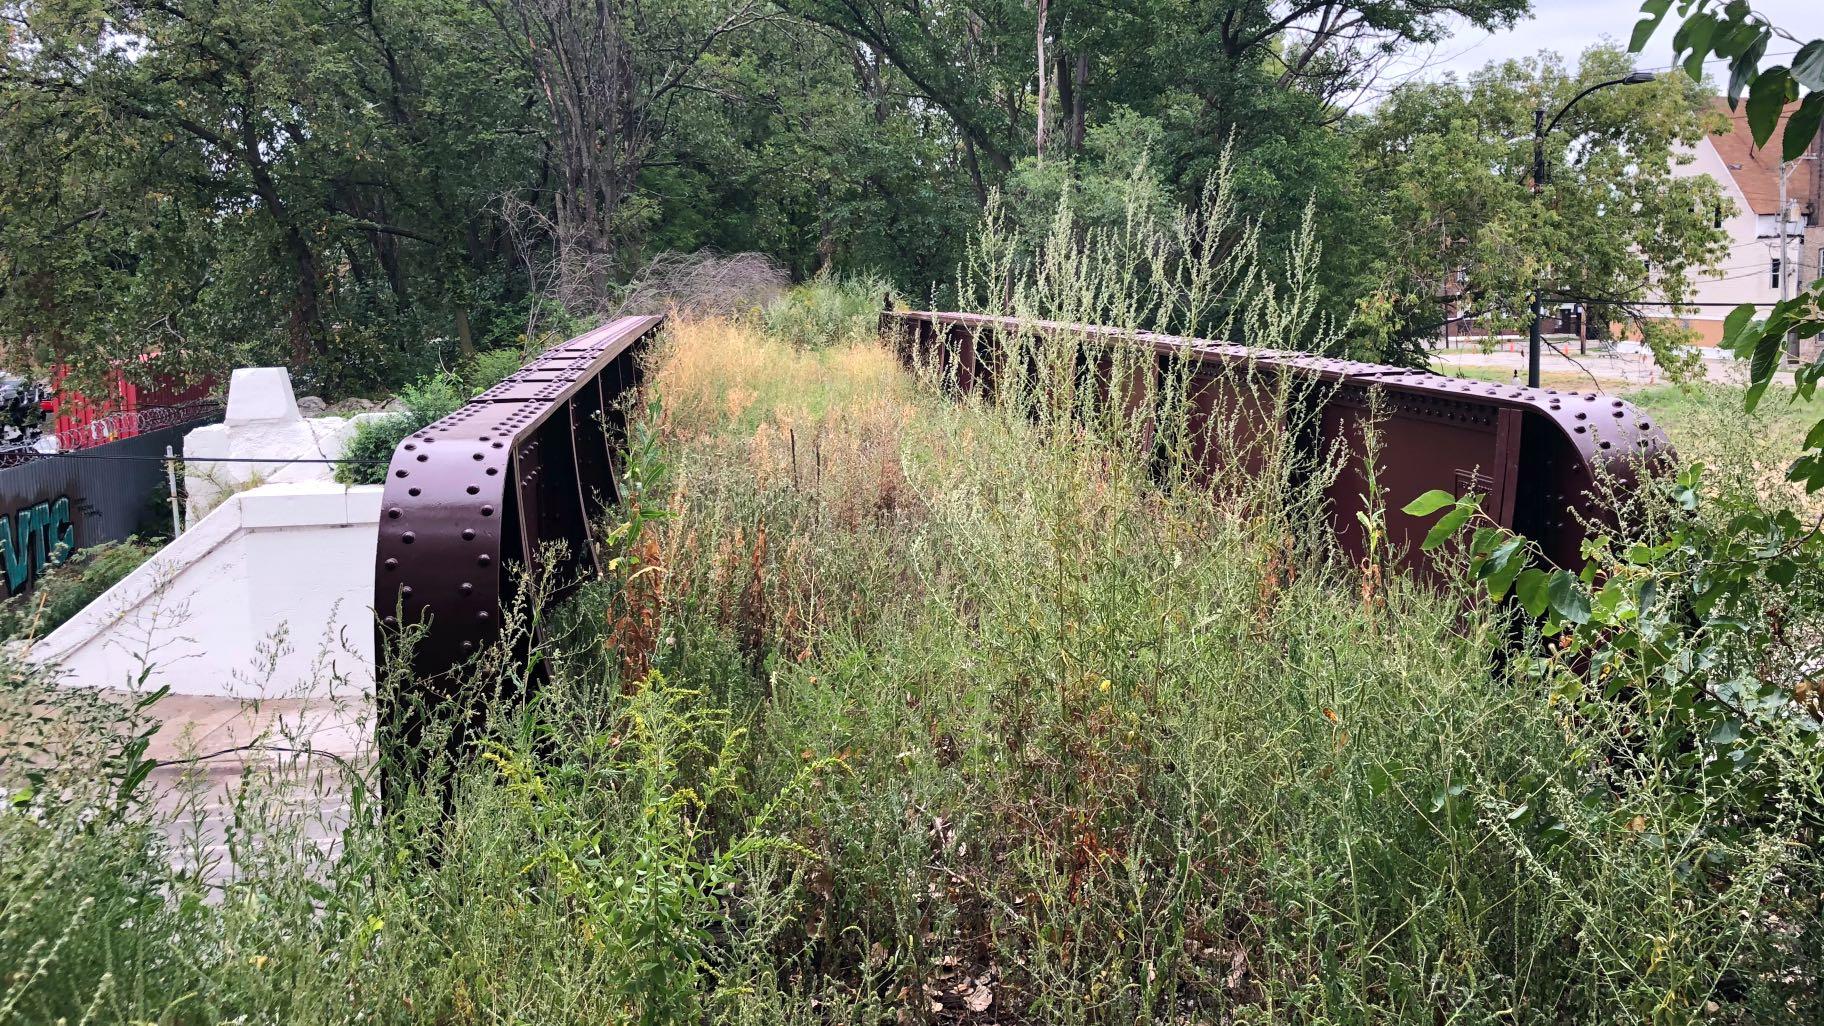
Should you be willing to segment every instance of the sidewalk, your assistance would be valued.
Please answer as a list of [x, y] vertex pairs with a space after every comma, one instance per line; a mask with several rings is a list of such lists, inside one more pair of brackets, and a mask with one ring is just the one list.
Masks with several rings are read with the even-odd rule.
[[258, 819], [264, 826], [293, 831], [331, 855], [348, 821], [351, 779], [371, 766], [372, 709], [366, 697], [347, 700], [303, 699], [250, 701], [173, 694], [155, 703], [148, 712], [162, 724], [145, 755], [159, 763], [147, 780], [160, 821], [165, 824], [175, 863], [217, 883], [235, 878], [230, 839], [240, 804], [258, 804]]

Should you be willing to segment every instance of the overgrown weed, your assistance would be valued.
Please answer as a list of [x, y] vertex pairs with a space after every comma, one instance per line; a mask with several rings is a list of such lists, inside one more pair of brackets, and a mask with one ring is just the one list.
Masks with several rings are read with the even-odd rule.
[[796, 345], [812, 348], [872, 343], [879, 315], [892, 289], [885, 280], [874, 276], [838, 277], [826, 271], [804, 284], [789, 290], [761, 308], [761, 322], [769, 335]]
[[[385, 811], [357, 815], [333, 861], [303, 859], [297, 839], [267, 838], [262, 871], [212, 892], [167, 868], [158, 826], [131, 802], [14, 800], [0, 820], [11, 858], [0, 898], [0, 1006], [25, 1019], [346, 1021], [1423, 1023], [1797, 1021], [1817, 1015], [1817, 827], [1790, 812], [1744, 824], [1726, 780], [1692, 796], [1689, 775], [1629, 754], [1653, 722], [1618, 702], [1595, 711], [1535, 687], [1505, 612], [1477, 601], [1461, 572], [1440, 587], [1415, 585], [1388, 558], [1342, 566], [1321, 538], [1323, 466], [1292, 466], [1288, 445], [1239, 446], [1235, 417], [1294, 415], [1302, 397], [1281, 388], [1260, 408], [1225, 406], [1181, 369], [1148, 405], [1130, 407], [1121, 384], [1079, 373], [1094, 340], [1036, 331], [1009, 340], [1007, 371], [988, 394], [956, 402], [869, 341], [806, 346], [739, 319], [676, 319], [654, 358], [658, 409], [629, 468], [631, 503], [607, 533], [610, 574], [553, 611], [531, 580], [498, 650], [477, 663], [481, 719], [434, 701], [414, 767]], [[1178, 239], [1218, 226], [1229, 245], [1148, 247], [1145, 231], [1090, 257], [1065, 211], [1047, 240], [983, 237], [980, 285], [1010, 312], [1141, 328], [1226, 323], [1257, 344], [1294, 347], [1323, 334], [1296, 276], [1269, 282], [1218, 183]], [[72, 759], [70, 781], [106, 780], [106, 753]], [[1794, 747], [1789, 769], [1801, 791], [1817, 765]]]

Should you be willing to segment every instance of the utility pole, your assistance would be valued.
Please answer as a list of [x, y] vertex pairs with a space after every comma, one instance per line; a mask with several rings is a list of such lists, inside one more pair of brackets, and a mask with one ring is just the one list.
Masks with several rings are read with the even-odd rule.
[[[1793, 161], [1781, 160], [1778, 177], [1779, 261], [1779, 297], [1782, 304], [1791, 297], [1790, 284], [1794, 269], [1788, 247], [1788, 225], [1791, 201], [1788, 190], [1789, 178], [1800, 162], [1817, 159], [1814, 155], [1806, 154]], [[1785, 342], [1785, 358], [1787, 362], [1796, 364], [1799, 360], [1799, 342], [1795, 331], [1788, 331]], [[1803, 235], [1800, 237], [1800, 259], [1803, 259]]]
[[[1788, 199], [1787, 188], [1791, 165], [1788, 161], [1782, 160], [1779, 167], [1778, 220], [1779, 239], [1778, 280], [1780, 302], [1784, 303], [1789, 297], [1788, 283], [1791, 269], [1787, 243]], [[1795, 340], [1789, 331], [1785, 344], [1787, 362], [1796, 362], [1797, 358]]]
[[[1527, 383], [1529, 387], [1539, 387], [1541, 382], [1542, 320], [1541, 298], [1538, 279], [1536, 273], [1530, 306]], [[1532, 190], [1536, 203], [1541, 195], [1545, 171], [1544, 141], [1546, 133], [1545, 108], [1539, 107], [1534, 112], [1534, 156]]]

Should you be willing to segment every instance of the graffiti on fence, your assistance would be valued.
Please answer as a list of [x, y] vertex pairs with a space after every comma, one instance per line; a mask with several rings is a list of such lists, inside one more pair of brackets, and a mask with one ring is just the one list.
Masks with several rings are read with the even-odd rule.
[[162, 509], [153, 503], [166, 478], [164, 460], [167, 447], [182, 447], [184, 434], [220, 413], [219, 404], [197, 420], [138, 431], [131, 436], [71, 454], [33, 452], [15, 465], [0, 457], [0, 593], [8, 597], [29, 590], [42, 572], [78, 551], [107, 542], [124, 540], [141, 530], [142, 521], [153, 521]]
[[76, 532], [71, 517], [72, 501], [68, 495], [19, 508], [13, 515], [0, 514], [0, 565], [4, 568], [5, 590], [8, 596], [20, 592], [46, 568], [66, 559], [76, 548]]

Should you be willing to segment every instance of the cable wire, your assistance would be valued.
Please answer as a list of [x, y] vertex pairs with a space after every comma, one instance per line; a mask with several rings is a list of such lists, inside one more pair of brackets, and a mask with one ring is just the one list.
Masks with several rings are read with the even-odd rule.
[[80, 451], [64, 452], [44, 452], [25, 447], [11, 450], [0, 450], [0, 458], [16, 455], [26, 456], [27, 460], [51, 459], [113, 461], [200, 463], [310, 464], [339, 465], [390, 465], [391, 460], [354, 458], [344, 459], [222, 457], [187, 457], [175, 454], [169, 457], [153, 455], [147, 456], [111, 454], [91, 454]]

